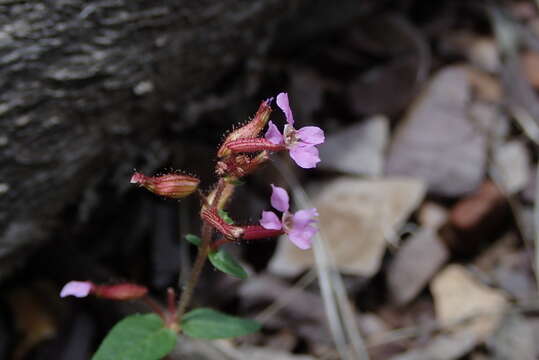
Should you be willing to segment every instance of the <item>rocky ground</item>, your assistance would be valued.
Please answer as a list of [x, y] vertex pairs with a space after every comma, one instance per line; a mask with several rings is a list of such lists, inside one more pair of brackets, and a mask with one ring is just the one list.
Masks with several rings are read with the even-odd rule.
[[[0, 294], [0, 359], [88, 359], [110, 327], [128, 313], [148, 310], [137, 302], [113, 303], [97, 299], [59, 299], [59, 288], [70, 279], [90, 279], [97, 282], [132, 281], [148, 285], [155, 300], [164, 301], [165, 288], [184, 282], [194, 253], [182, 236], [198, 231], [196, 196], [178, 202], [161, 199], [128, 184], [132, 168], [155, 174], [173, 168], [200, 175], [203, 189], [213, 182], [214, 153], [224, 131], [255, 113], [259, 101], [287, 90], [298, 125], [314, 124], [325, 129], [327, 139], [320, 149], [322, 162], [314, 172], [299, 171], [277, 154], [263, 170], [248, 179], [236, 195], [229, 211], [240, 222], [253, 222], [268, 205], [269, 181], [290, 188], [297, 206], [312, 202], [320, 212], [320, 237], [315, 251], [300, 251], [286, 241], [270, 240], [229, 246], [229, 251], [241, 258], [251, 277], [242, 282], [206, 267], [194, 303], [261, 320], [262, 332], [238, 340], [205, 344], [182, 339], [171, 359], [388, 359], [393, 360], [512, 359], [533, 360], [539, 358], [539, 325], [538, 268], [537, 151], [539, 140], [539, 4], [534, 1], [481, 2], [404, 0], [350, 3], [334, 10], [298, 5], [294, 16], [280, 20], [260, 55], [246, 57], [245, 63], [213, 83], [212, 87], [165, 111], [147, 144], [140, 135], [125, 148], [136, 154], [108, 166], [69, 202], [55, 210], [55, 224], [19, 262], [6, 258]], [[309, 21], [318, 18], [325, 13], [327, 22]], [[0, 182], [0, 194], [9, 192]], [[52, 188], [49, 196], [64, 191]]]

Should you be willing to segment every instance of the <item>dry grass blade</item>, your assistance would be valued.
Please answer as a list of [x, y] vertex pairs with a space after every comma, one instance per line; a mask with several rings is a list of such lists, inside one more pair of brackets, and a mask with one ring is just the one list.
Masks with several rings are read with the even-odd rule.
[[[315, 236], [313, 243], [313, 247], [320, 287], [331, 333], [341, 360], [368, 360], [369, 356], [358, 328], [355, 319], [354, 312], [351, 307], [342, 279], [334, 264], [331, 254], [328, 250], [324, 238], [319, 231]], [[303, 208], [311, 208], [313, 207], [307, 195], [297, 179], [286, 167], [282, 162], [276, 160], [275, 165], [292, 190], [293, 197], [298, 207]]]
[[535, 241], [535, 271], [536, 277], [537, 287], [539, 290], [539, 278], [538, 273], [539, 275], [539, 167], [537, 167], [536, 185], [535, 192], [535, 196], [534, 219]]
[[539, 145], [539, 102], [533, 88], [524, 76], [519, 59], [517, 50], [520, 43], [521, 43], [520, 34], [510, 18], [497, 7], [490, 7], [489, 10], [491, 21], [495, 30], [496, 38], [500, 48], [504, 55], [504, 61], [502, 65], [501, 74], [503, 86], [507, 97], [507, 105], [508, 109], [524, 132], [536, 145]]
[[[508, 106], [513, 116], [522, 128], [525, 134], [537, 145], [539, 145], [539, 101], [532, 86], [524, 77], [521, 70], [517, 51], [518, 46], [521, 41], [513, 23], [499, 8], [493, 6], [489, 8], [490, 18], [495, 30], [497, 40], [506, 59], [501, 73], [508, 100]], [[539, 288], [539, 191], [538, 186], [535, 196], [534, 222], [535, 232], [535, 277]]]

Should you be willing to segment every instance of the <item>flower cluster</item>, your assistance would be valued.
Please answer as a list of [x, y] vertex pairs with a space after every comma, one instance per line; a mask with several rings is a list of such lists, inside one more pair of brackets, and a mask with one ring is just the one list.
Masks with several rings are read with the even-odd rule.
[[[271, 153], [287, 151], [294, 162], [303, 169], [315, 168], [320, 161], [317, 146], [325, 141], [323, 130], [313, 125], [295, 129], [294, 120], [287, 93], [279, 93], [276, 98], [276, 103], [283, 113], [286, 121], [281, 130], [270, 118], [272, 98], [262, 101], [253, 119], [227, 134], [218, 150], [215, 171], [218, 177], [217, 183], [206, 193], [198, 191], [200, 181], [197, 177], [177, 172], [155, 176], [148, 176], [136, 171], [132, 176], [130, 182], [144, 188], [157, 195], [173, 199], [180, 199], [196, 192], [200, 193], [202, 205], [199, 215], [202, 221], [201, 237], [191, 234], [185, 238], [199, 248], [191, 274], [176, 305], [176, 294], [172, 287], [168, 289], [168, 307], [164, 309], [148, 297], [146, 287], [131, 283], [121, 283], [109, 285], [101, 285], [88, 281], [70, 281], [61, 290], [60, 297], [74, 296], [81, 298], [91, 295], [112, 300], [124, 300], [141, 299], [161, 317], [161, 325], [167, 330], [158, 332], [166, 338], [169, 330], [173, 336], [179, 332], [195, 337], [216, 338], [215, 326], [221, 325], [222, 337], [240, 336], [255, 331], [260, 327], [251, 321], [237, 319], [206, 309], [198, 309], [185, 313], [205, 262], [209, 260], [217, 269], [236, 277], [245, 278], [248, 273], [220, 246], [228, 242], [248, 241], [286, 235], [290, 241], [300, 249], [311, 248], [313, 236], [317, 233], [317, 210], [313, 208], [291, 212], [289, 195], [284, 188], [272, 184], [271, 205], [280, 215], [272, 211], [263, 211], [257, 224], [238, 225], [225, 210], [237, 186], [242, 183], [240, 179], [253, 172], [270, 159]], [[112, 347], [111, 353], [117, 351], [113, 342], [103, 341], [102, 348]], [[166, 353], [160, 350], [145, 359], [159, 359]], [[115, 337], [122, 331], [117, 328], [108, 335]], [[172, 349], [174, 342], [170, 342], [168, 352]], [[151, 328], [156, 326], [152, 319]], [[141, 324], [139, 317], [135, 322]], [[208, 316], [212, 321], [206, 321]]]

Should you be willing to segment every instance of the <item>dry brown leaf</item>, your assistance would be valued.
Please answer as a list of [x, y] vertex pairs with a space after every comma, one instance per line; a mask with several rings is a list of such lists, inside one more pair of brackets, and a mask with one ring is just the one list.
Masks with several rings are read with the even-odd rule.
[[539, 53], [530, 51], [525, 53], [521, 57], [521, 61], [525, 75], [532, 86], [536, 88], [539, 87]]
[[431, 291], [434, 297], [436, 316], [440, 324], [456, 333], [463, 332], [470, 332], [477, 335], [478, 340], [484, 340], [496, 330], [508, 304], [506, 297], [501, 291], [487, 287], [476, 280], [467, 269], [460, 265], [453, 264], [448, 266], [435, 277], [431, 284]]
[[[338, 269], [345, 273], [366, 276], [371, 276], [377, 272], [387, 243], [386, 239], [393, 237], [394, 233], [423, 199], [425, 192], [425, 184], [415, 179], [396, 179], [364, 180], [348, 177], [342, 177], [326, 185], [313, 201], [320, 214], [320, 229], [327, 242]], [[270, 271], [283, 275], [295, 275], [314, 264], [312, 250], [299, 250], [287, 240], [281, 240], [276, 253], [270, 264]]]
[[16, 327], [23, 335], [23, 339], [16, 347], [13, 357], [15, 359], [23, 359], [27, 353], [35, 346], [43, 341], [53, 338], [57, 332], [57, 325], [55, 319], [39, 300], [35, 293], [27, 289], [15, 289], [7, 296], [14, 315]]

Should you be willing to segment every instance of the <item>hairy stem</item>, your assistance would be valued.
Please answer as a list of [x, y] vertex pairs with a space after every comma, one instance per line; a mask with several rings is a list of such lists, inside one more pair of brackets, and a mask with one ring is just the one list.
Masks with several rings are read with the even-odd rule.
[[[185, 313], [188, 306], [193, 295], [194, 291], [207, 258], [208, 254], [211, 249], [211, 241], [213, 233], [213, 228], [205, 222], [203, 222], [201, 231], [202, 237], [202, 242], [198, 249], [198, 253], [189, 278], [185, 288], [182, 292], [178, 304], [178, 308], [176, 317], [179, 324], [181, 319]], [[224, 180], [220, 178], [215, 193], [210, 205], [212, 207], [216, 206], [219, 202], [221, 195], [226, 184]]]

